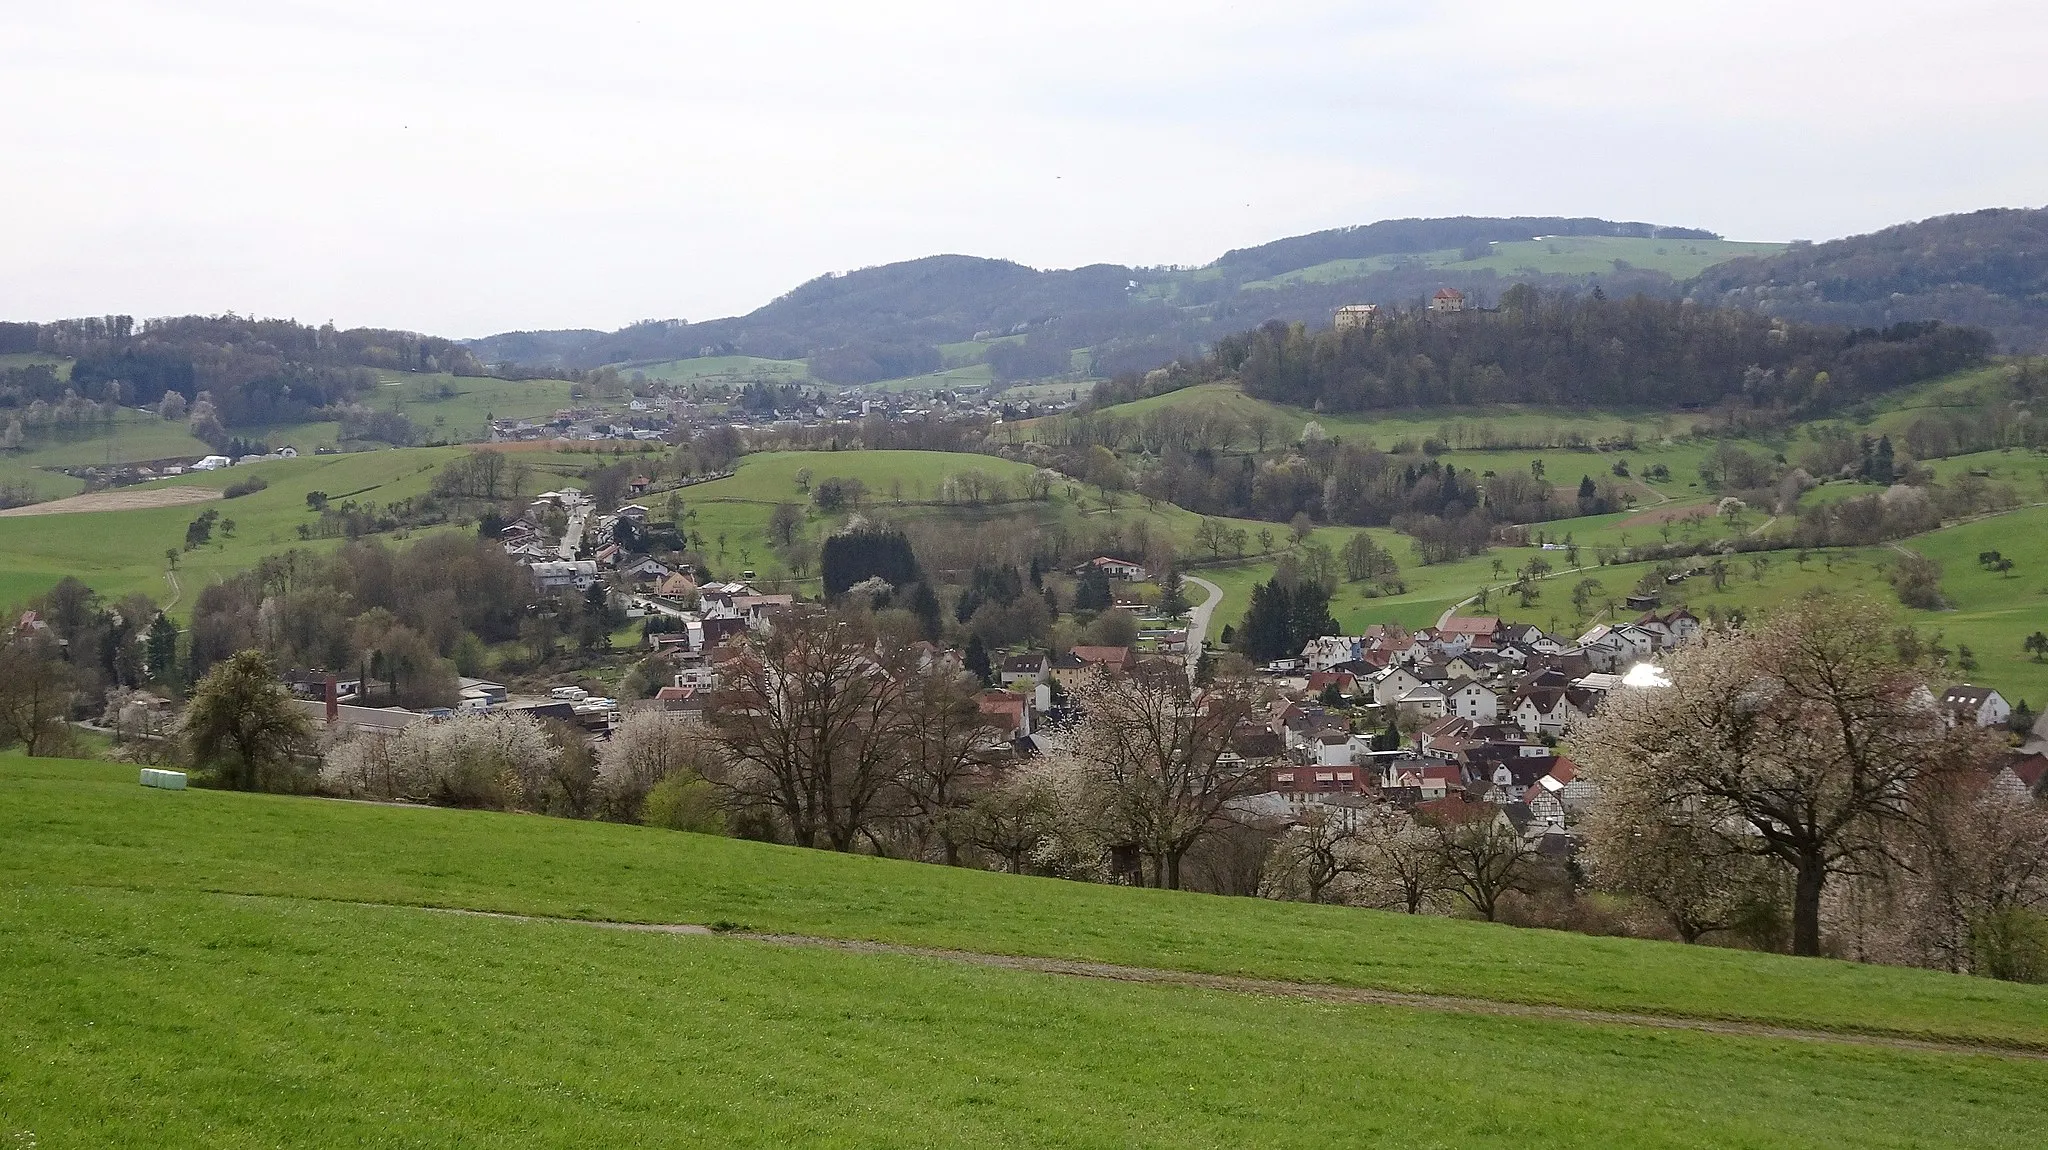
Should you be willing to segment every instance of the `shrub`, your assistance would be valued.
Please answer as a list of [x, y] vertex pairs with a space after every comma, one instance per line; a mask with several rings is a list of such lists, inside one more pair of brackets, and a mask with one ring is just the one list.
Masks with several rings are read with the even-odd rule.
[[237, 498], [266, 489], [269, 485], [266, 479], [260, 476], [251, 475], [232, 483], [224, 489], [223, 494], [224, 498], [231, 499]]
[[712, 784], [691, 772], [686, 771], [669, 775], [647, 792], [641, 807], [641, 821], [644, 825], [705, 834], [725, 834], [726, 826], [720, 793]]

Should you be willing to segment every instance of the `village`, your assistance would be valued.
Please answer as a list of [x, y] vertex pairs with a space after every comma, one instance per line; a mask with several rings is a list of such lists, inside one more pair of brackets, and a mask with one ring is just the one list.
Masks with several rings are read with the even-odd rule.
[[[1446, 613], [1436, 625], [1410, 630], [1389, 623], [1313, 639], [1296, 655], [1249, 670], [1257, 708], [1242, 719], [1222, 757], [1235, 782], [1222, 816], [1270, 832], [1391, 810], [1438, 825], [1491, 820], [1535, 857], [1563, 863], [1579, 851], [1578, 826], [1599, 795], [1569, 754], [1572, 732], [1618, 693], [1665, 688], [1661, 661], [1700, 638], [1704, 623], [1683, 607], [1658, 608], [1655, 594], [1631, 599], [1634, 616], [1569, 637], [1492, 617]], [[421, 710], [358, 705], [364, 677], [296, 669], [284, 677], [300, 709], [331, 738], [396, 735], [410, 726], [458, 715], [509, 713], [573, 723], [600, 745], [634, 712], [653, 711], [694, 723], [705, 723], [717, 692], [756, 663], [758, 641], [813, 608], [788, 592], [762, 592], [751, 570], [724, 582], [626, 546], [647, 537], [652, 511], [636, 502], [599, 515], [582, 491], [568, 487], [537, 494], [519, 517], [499, 528], [497, 544], [529, 574], [536, 597], [572, 595], [621, 605], [643, 632], [640, 655], [662, 670], [662, 681], [647, 699], [599, 694], [586, 679], [522, 695], [487, 679], [463, 677], [458, 707]], [[1216, 649], [1193, 616], [1165, 618], [1141, 596], [1117, 591], [1109, 609], [1133, 615], [1140, 639], [1132, 644], [990, 651], [977, 669], [974, 654], [920, 641], [910, 650], [919, 671], [975, 675], [981, 728], [971, 785], [994, 786], [1015, 766], [1060, 751], [1092, 686], [1102, 677], [1166, 673], [1195, 680], [1194, 706], [1200, 708]], [[2048, 718], [2005, 757], [1994, 784], [2002, 793], [2048, 798]], [[1937, 701], [1951, 722], [2000, 728], [2012, 717], [2012, 705], [1991, 688], [1955, 683]], [[1076, 570], [1130, 588], [1152, 577], [1142, 563], [1100, 555]]]

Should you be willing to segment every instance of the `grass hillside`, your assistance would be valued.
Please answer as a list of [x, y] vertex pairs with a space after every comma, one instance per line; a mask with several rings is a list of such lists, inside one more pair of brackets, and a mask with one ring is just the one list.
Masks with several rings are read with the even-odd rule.
[[180, 551], [176, 575], [183, 591], [174, 612], [183, 615], [206, 582], [252, 567], [259, 558], [296, 546], [336, 546], [339, 540], [301, 543], [296, 527], [318, 521], [304, 501], [308, 491], [324, 490], [338, 502], [344, 497], [381, 504], [425, 493], [435, 470], [462, 453], [459, 448], [397, 450], [301, 458], [183, 476], [135, 489], [144, 491], [166, 486], [220, 489], [253, 475], [269, 482], [267, 489], [232, 500], [144, 509], [0, 518], [0, 603], [17, 602], [43, 592], [65, 575], [75, 575], [109, 598], [140, 591], [164, 602], [171, 598], [165, 551], [182, 548], [187, 524], [208, 508], [236, 521], [235, 535], [226, 538], [216, 529], [214, 544], [194, 551]]
[[1529, 274], [1596, 275], [1617, 271], [1617, 263], [1663, 273], [1677, 279], [1687, 279], [1728, 260], [1746, 256], [1769, 256], [1784, 250], [1785, 244], [1696, 239], [1673, 239], [1606, 236], [1553, 236], [1541, 238], [1491, 243], [1487, 256], [1469, 260], [1461, 249], [1329, 261], [1243, 285], [1247, 290], [1290, 284], [1340, 282], [1413, 264], [1453, 272], [1493, 271], [1504, 277]]
[[[1306, 1001], [1158, 985], [1119, 985], [919, 958], [430, 913], [420, 905], [639, 922], [728, 922], [774, 931], [1663, 1013], [2048, 1047], [2048, 990], [1902, 970], [1319, 907], [1027, 879], [604, 824], [134, 786], [132, 767], [0, 758], [0, 1062], [7, 1131], [41, 1146], [381, 1142], [933, 1145], [1328, 1145], [1359, 1140], [1417, 1145], [2030, 1145], [2048, 1134], [2048, 1116], [2019, 1100], [2048, 1088], [2048, 1063], [2015, 1058]], [[1304, 1072], [1340, 1075], [1343, 1085], [1301, 1106]]]

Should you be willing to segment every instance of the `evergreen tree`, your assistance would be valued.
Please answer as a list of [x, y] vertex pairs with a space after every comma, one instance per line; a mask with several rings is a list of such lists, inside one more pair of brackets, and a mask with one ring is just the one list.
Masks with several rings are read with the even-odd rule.
[[146, 657], [149, 673], [158, 680], [168, 680], [175, 670], [178, 636], [178, 628], [160, 611], [146, 632], [145, 645]]
[[927, 581], [919, 581], [909, 597], [908, 610], [918, 620], [920, 636], [926, 641], [935, 642], [940, 638], [942, 625], [941, 605], [937, 596]]
[[1186, 598], [1184, 580], [1176, 560], [1169, 563], [1159, 579], [1162, 596], [1160, 606], [1162, 613], [1170, 618], [1185, 615], [1190, 608]]
[[979, 634], [970, 636], [964, 659], [965, 669], [976, 677], [985, 686], [991, 685], [994, 679], [990, 658]]

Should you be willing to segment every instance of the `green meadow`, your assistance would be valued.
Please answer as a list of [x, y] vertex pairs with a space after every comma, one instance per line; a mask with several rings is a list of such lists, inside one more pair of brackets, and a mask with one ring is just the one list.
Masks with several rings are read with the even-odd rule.
[[[164, 602], [172, 597], [166, 550], [178, 550], [176, 576], [181, 592], [175, 612], [183, 616], [204, 584], [249, 568], [264, 556], [296, 546], [333, 547], [339, 540], [301, 542], [297, 526], [318, 522], [304, 500], [308, 491], [325, 491], [338, 503], [345, 497], [381, 505], [425, 493], [435, 470], [463, 452], [460, 448], [379, 451], [250, 464], [215, 472], [192, 473], [128, 491], [144, 491], [166, 486], [224, 489], [238, 480], [261, 475], [268, 488], [239, 498], [156, 508], [0, 518], [0, 603], [19, 601], [40, 594], [65, 575], [77, 576], [105, 596], [116, 597], [139, 592]], [[215, 529], [213, 543], [193, 551], [182, 551], [187, 524], [210, 508], [236, 523], [232, 536]]]
[[[2026, 1103], [2048, 1086], [2048, 1062], [2008, 1057], [1318, 1002], [1171, 986], [1101, 982], [911, 957], [434, 913], [428, 906], [598, 919], [739, 923], [753, 929], [1447, 993], [2032, 1047], [2048, 1046], [2048, 989], [1903, 970], [1380, 913], [1013, 877], [607, 824], [134, 786], [133, 767], [0, 758], [0, 1109], [8, 1137], [37, 1147], [322, 1144], [978, 1145], [2029, 1146], [2048, 1136], [2048, 1111]], [[1304, 1096], [1305, 1074], [1340, 1078]]]
[[1330, 261], [1242, 285], [1249, 290], [1301, 283], [1332, 283], [1412, 265], [1463, 273], [1493, 271], [1504, 277], [1532, 274], [1597, 276], [1623, 270], [1621, 265], [1661, 272], [1680, 280], [1690, 279], [1712, 266], [1745, 255], [1771, 255], [1785, 248], [1785, 244], [1714, 240], [1689, 240], [1598, 236], [1576, 237], [1556, 236], [1490, 244], [1487, 255], [1471, 260], [1459, 249]]

